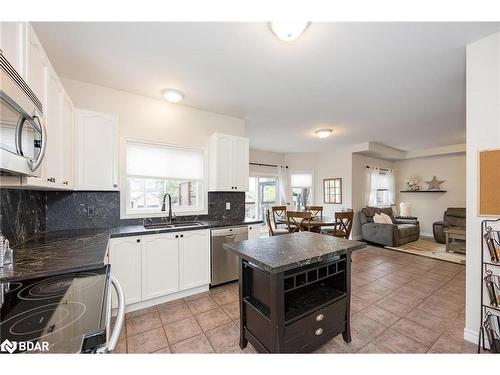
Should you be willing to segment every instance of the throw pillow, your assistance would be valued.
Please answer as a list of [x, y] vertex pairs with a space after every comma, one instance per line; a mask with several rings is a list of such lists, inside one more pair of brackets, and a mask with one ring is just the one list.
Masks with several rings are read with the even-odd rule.
[[373, 216], [373, 220], [375, 224], [376, 223], [382, 224], [386, 223], [386, 222], [384, 218], [381, 214], [377, 213]]
[[383, 218], [385, 223], [389, 224], [393, 224], [392, 220], [390, 216], [384, 213], [382, 213], [380, 214], [382, 218]]

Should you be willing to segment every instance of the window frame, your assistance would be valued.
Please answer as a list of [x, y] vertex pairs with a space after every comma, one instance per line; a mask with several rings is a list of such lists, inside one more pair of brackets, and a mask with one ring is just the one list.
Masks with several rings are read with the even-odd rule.
[[[342, 191], [343, 187], [342, 182], [342, 178], [327, 178], [323, 180], [323, 200], [324, 204], [342, 204], [343, 197], [343, 193]], [[339, 201], [335, 201], [335, 197], [333, 201], [328, 201], [326, 200], [327, 196], [326, 191], [326, 183], [333, 183], [333, 187], [329, 186], [330, 189], [335, 189], [335, 182], [339, 180], [340, 187], [339, 185], [340, 190], [340, 194], [338, 194], [339, 195], [340, 199]], [[328, 198], [332, 198], [332, 193], [328, 194]], [[334, 198], [337, 194], [334, 193], [333, 194]]]
[[122, 155], [125, 155], [122, 159], [121, 177], [121, 200], [120, 219], [159, 217], [165, 217], [168, 213], [147, 208], [135, 209], [132, 210], [129, 206], [130, 198], [130, 189], [129, 178], [149, 179], [162, 180], [154, 176], [139, 176], [127, 174], [127, 147], [128, 143], [139, 143], [148, 146], [166, 147], [172, 149], [188, 150], [196, 152], [201, 152], [203, 155], [203, 176], [202, 180], [191, 180], [175, 178], [166, 179], [173, 181], [195, 181], [199, 182], [198, 193], [200, 201], [198, 206], [192, 208], [188, 208], [176, 206], [172, 206], [172, 213], [178, 216], [204, 215], [208, 214], [208, 151], [206, 147], [202, 147], [156, 142], [147, 140], [123, 138], [122, 147]]

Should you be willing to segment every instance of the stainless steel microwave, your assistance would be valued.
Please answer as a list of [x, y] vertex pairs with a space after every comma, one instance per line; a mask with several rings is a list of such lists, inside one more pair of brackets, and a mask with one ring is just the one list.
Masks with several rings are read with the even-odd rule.
[[41, 166], [47, 142], [47, 135], [43, 120], [43, 107], [40, 101], [18, 73], [7, 60], [0, 49], [0, 175], [35, 176], [40, 176]]

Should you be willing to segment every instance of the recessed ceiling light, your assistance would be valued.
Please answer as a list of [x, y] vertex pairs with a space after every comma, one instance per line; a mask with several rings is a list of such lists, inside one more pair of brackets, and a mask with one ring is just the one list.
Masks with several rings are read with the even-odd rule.
[[315, 131], [315, 134], [320, 138], [325, 138], [329, 137], [333, 130], [329, 128], [325, 128], [327, 129], [320, 129]]
[[297, 22], [290, 21], [286, 22], [271, 22], [269, 26], [273, 33], [280, 39], [287, 42], [290, 42], [298, 38], [305, 30], [308, 26], [310, 22]]
[[180, 91], [175, 89], [168, 88], [161, 91], [161, 92], [163, 96], [168, 102], [173, 103], [179, 103], [184, 98], [184, 94]]

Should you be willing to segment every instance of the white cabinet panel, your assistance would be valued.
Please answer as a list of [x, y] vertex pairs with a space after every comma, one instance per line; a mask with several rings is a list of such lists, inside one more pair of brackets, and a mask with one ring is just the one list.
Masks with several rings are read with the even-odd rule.
[[46, 115], [47, 147], [44, 158], [44, 172], [42, 177], [45, 177], [49, 183], [57, 184], [61, 183], [60, 159], [61, 157], [61, 124], [63, 88], [57, 76], [52, 69], [49, 73], [47, 93], [47, 104], [45, 109]]
[[214, 191], [241, 191], [243, 192], [248, 190], [249, 167], [249, 142], [247, 138], [237, 137], [218, 133], [211, 135], [209, 156], [210, 160], [210, 173], [209, 190]]
[[181, 237], [180, 256], [180, 274], [181, 290], [188, 289], [203, 285], [209, 284], [210, 280], [210, 232], [207, 230], [197, 230], [199, 231], [180, 232]]
[[[141, 288], [142, 282], [141, 278], [142, 273], [141, 266], [142, 259], [141, 254], [141, 243], [139, 237], [125, 237], [110, 240], [109, 253], [109, 261], [111, 265], [111, 272], [117, 279], [121, 285], [124, 292], [126, 305], [142, 301], [142, 292]], [[116, 297], [113, 293], [113, 307], [117, 307]]]
[[0, 48], [4, 56], [19, 74], [24, 78], [24, 43], [25, 25], [21, 22], [0, 22]]
[[25, 80], [26, 80], [29, 86], [41, 102], [45, 112], [46, 102], [48, 73], [49, 71], [49, 62], [41, 44], [38, 39], [31, 25], [27, 24], [26, 27], [27, 31], [26, 48]]
[[61, 158], [60, 163], [62, 184], [70, 189], [73, 188], [74, 174], [74, 155], [73, 157], [74, 149], [74, 108], [70, 99], [65, 92], [62, 99], [61, 130]]
[[145, 300], [173, 293], [179, 291], [179, 234], [175, 233], [142, 236], [142, 299]]
[[249, 240], [261, 238], [260, 237], [262, 226], [262, 224], [253, 224], [248, 226], [248, 238]]
[[244, 138], [234, 138], [232, 142], [232, 148], [231, 152], [232, 156], [231, 160], [232, 162], [232, 185], [234, 186], [234, 190], [241, 191], [243, 192], [248, 191], [249, 177], [249, 143], [248, 139]]
[[118, 116], [83, 110], [77, 110], [76, 135], [75, 141], [76, 145], [76, 190], [118, 190]]

